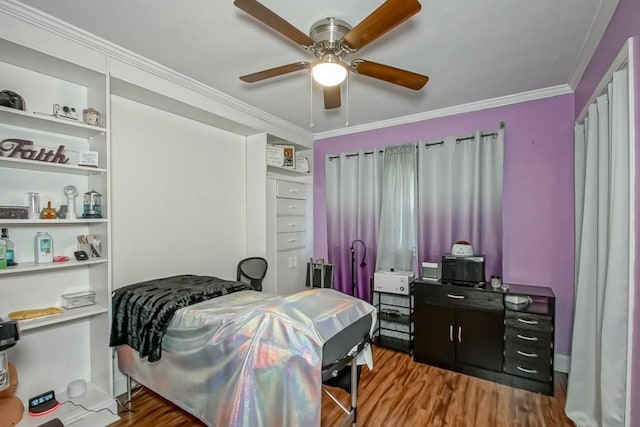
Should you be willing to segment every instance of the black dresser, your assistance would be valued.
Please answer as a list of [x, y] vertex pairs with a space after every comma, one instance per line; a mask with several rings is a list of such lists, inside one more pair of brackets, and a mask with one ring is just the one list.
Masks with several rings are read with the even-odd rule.
[[[414, 284], [415, 310], [414, 360], [420, 362], [520, 388], [549, 395], [553, 394], [554, 327], [555, 321], [555, 296], [551, 288], [545, 287], [509, 284], [509, 291], [493, 290], [487, 286], [480, 288], [445, 284], [416, 280]], [[508, 295], [528, 296], [532, 301], [524, 304], [511, 304], [504, 299]]]

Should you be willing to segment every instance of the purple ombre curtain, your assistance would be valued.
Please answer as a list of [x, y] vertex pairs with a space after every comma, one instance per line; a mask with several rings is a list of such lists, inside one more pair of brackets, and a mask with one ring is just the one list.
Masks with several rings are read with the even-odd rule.
[[459, 240], [464, 240], [471, 243], [476, 254], [486, 254], [486, 276], [502, 275], [502, 210], [504, 130], [501, 129], [494, 134], [483, 136], [478, 132], [471, 138], [457, 139], [453, 137], [446, 138], [442, 143], [421, 143], [418, 149], [418, 213], [418, 251], [419, 261], [440, 262], [444, 253], [450, 252], [452, 244]]
[[[347, 294], [352, 295], [352, 246], [355, 254], [355, 296], [370, 302], [371, 288], [370, 282], [375, 269], [377, 237], [380, 213], [383, 155], [378, 149], [349, 154], [330, 155], [325, 158], [325, 178], [327, 217], [328, 262], [334, 265], [334, 288]], [[362, 240], [366, 246], [365, 267], [361, 266], [364, 250], [362, 243], [354, 243], [357, 239]]]

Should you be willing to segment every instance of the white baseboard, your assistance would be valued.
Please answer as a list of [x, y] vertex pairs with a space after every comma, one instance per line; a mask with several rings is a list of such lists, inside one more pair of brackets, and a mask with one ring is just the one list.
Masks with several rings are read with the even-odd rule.
[[559, 372], [568, 373], [570, 368], [571, 356], [567, 355], [559, 354], [555, 354], [554, 359], [554, 370]]

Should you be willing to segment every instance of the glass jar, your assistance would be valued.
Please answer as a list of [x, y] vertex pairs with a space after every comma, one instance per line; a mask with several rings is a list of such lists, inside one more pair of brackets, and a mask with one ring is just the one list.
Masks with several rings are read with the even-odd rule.
[[92, 190], [85, 193], [83, 197], [83, 218], [102, 218], [101, 207], [102, 204], [101, 199], [102, 195], [98, 192], [94, 190]]

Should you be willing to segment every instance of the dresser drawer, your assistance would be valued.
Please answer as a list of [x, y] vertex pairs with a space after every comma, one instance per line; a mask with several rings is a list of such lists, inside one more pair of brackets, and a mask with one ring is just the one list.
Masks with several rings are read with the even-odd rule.
[[552, 348], [552, 333], [545, 331], [529, 330], [509, 327], [505, 327], [505, 338], [507, 343], [512, 343], [519, 346], [525, 345], [531, 348]]
[[491, 309], [502, 310], [504, 306], [502, 294], [473, 289], [460, 286], [414, 284], [414, 293], [416, 301], [445, 305], [451, 305], [484, 309]]
[[287, 181], [276, 181], [276, 196], [280, 198], [301, 199], [306, 199], [306, 192], [307, 192], [305, 184], [295, 182]]
[[544, 331], [549, 332], [553, 332], [553, 325], [551, 317], [542, 315], [507, 310], [505, 313], [505, 326], [522, 329]]
[[551, 366], [548, 364], [544, 366], [538, 366], [520, 361], [512, 360], [505, 360], [504, 371], [510, 374], [543, 382], [550, 382], [552, 378]]
[[306, 227], [306, 220], [304, 216], [281, 216], [276, 218], [276, 233], [283, 233], [298, 232], [305, 231]]
[[276, 198], [276, 215], [305, 215], [306, 211], [306, 200], [294, 199]]
[[306, 247], [306, 232], [295, 232], [293, 233], [279, 233], [276, 237], [277, 251], [281, 251], [299, 248]]
[[511, 341], [505, 341], [505, 360], [509, 360], [515, 363], [519, 363], [531, 366], [538, 366], [542, 367], [552, 365], [551, 354], [551, 348], [540, 348], [526, 344], [521, 344]]

